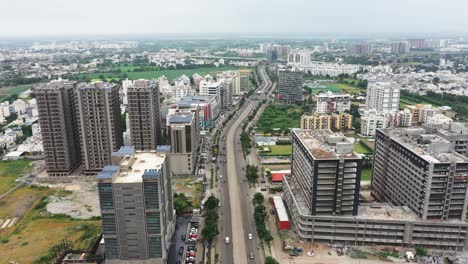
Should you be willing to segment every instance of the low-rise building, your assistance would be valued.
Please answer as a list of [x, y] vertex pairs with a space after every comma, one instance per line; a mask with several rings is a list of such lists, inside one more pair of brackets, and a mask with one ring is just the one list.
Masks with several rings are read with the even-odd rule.
[[335, 114], [337, 113], [327, 114], [321, 114], [316, 112], [312, 115], [305, 115], [301, 116], [301, 124], [300, 129], [330, 129], [334, 131], [345, 130], [352, 129], [352, 120], [353, 116], [347, 113], [343, 113]]
[[336, 94], [330, 91], [324, 93], [320, 93], [317, 97], [317, 101], [316, 112], [319, 113], [329, 113], [349, 111], [350, 109], [351, 104], [350, 95], [348, 94]]

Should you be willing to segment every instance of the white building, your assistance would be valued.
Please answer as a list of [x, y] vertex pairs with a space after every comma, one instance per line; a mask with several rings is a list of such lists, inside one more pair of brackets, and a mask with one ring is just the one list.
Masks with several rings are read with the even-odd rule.
[[330, 91], [324, 93], [320, 93], [317, 97], [317, 101], [316, 112], [321, 113], [329, 113], [349, 111], [350, 109], [351, 104], [350, 95], [348, 94], [336, 94]]
[[293, 70], [319, 76], [330, 76], [335, 77], [342, 74], [346, 74], [351, 75], [358, 72], [362, 69], [366, 69], [371, 67], [369, 67], [353, 64], [346, 64], [326, 62], [312, 61], [308, 61], [310, 62], [304, 64], [300, 63], [287, 63], [292, 66]]
[[199, 91], [199, 95], [202, 95], [215, 96], [216, 99], [219, 103], [220, 101], [220, 94], [221, 84], [218, 82], [203, 80], [200, 83]]
[[9, 103], [7, 102], [2, 102], [4, 103], [0, 103], [0, 120], [2, 123], [5, 122], [5, 118], [11, 115], [10, 110]]
[[449, 129], [451, 124], [453, 123], [453, 120], [443, 114], [437, 113], [426, 118], [426, 122], [423, 123], [432, 127], [435, 127], [443, 129]]
[[240, 72], [238, 71], [224, 71], [226, 72], [218, 73], [217, 76], [217, 81], [220, 82], [226, 81], [230, 81], [232, 85], [232, 95], [235, 96], [236, 96], [240, 95], [241, 91]]
[[409, 109], [407, 109], [400, 111], [377, 111], [375, 109], [371, 110], [366, 110], [361, 116], [361, 134], [367, 137], [371, 137], [375, 136], [376, 130], [380, 128], [406, 127], [411, 126], [412, 115]]
[[288, 64], [301, 64], [305, 65], [310, 63], [311, 61], [311, 57], [312, 53], [310, 50], [306, 49], [293, 49], [295, 50], [291, 50], [288, 55]]
[[397, 110], [399, 109], [400, 93], [400, 87], [396, 83], [390, 82], [370, 82], [367, 87], [366, 108], [368, 110], [374, 109], [378, 111], [386, 111]]
[[12, 107], [13, 105], [13, 111], [17, 113], [19, 115], [26, 113], [27, 104], [24, 100], [18, 99], [17, 100], [13, 102]]

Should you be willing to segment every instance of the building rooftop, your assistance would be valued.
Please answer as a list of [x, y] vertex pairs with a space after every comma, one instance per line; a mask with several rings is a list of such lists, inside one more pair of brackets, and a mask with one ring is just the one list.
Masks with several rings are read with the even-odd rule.
[[414, 221], [418, 220], [418, 217], [412, 210], [405, 206], [393, 206], [387, 203], [361, 203], [359, 206], [357, 218], [368, 219], [393, 220], [399, 220]]
[[340, 133], [335, 133], [328, 129], [309, 130], [299, 129], [293, 129], [293, 132], [302, 143], [305, 147], [315, 159], [335, 159], [339, 158], [360, 159], [361, 157], [353, 151], [353, 145], [350, 140]]
[[427, 134], [424, 128], [394, 128], [392, 129], [379, 129], [384, 133], [391, 137], [390, 138], [404, 146], [428, 162], [433, 163], [460, 162], [468, 162], [468, 158], [453, 151], [453, 146], [449, 141], [436, 134]]
[[129, 183], [142, 182], [143, 178], [154, 178], [159, 176], [160, 170], [162, 165], [165, 160], [166, 155], [153, 152], [137, 152], [132, 156], [126, 156], [121, 162], [120, 167], [120, 171], [114, 180], [114, 183]]
[[341, 98], [341, 97], [345, 98], [349, 98], [351, 96], [348, 94], [342, 94], [334, 93], [330, 91], [326, 91], [328, 92], [319, 93], [318, 96], [318, 98]]
[[161, 168], [166, 158], [165, 154], [154, 151], [139, 151], [135, 152], [133, 148], [123, 147], [118, 152], [114, 152], [112, 156], [121, 156], [122, 158], [119, 165], [111, 165], [105, 166], [97, 176], [97, 180], [111, 180], [115, 183], [134, 183], [141, 182], [145, 179], [151, 179], [158, 178], [161, 172]]
[[168, 117], [168, 123], [169, 125], [178, 124], [190, 124], [194, 118], [194, 113], [190, 112], [178, 112], [173, 114]]

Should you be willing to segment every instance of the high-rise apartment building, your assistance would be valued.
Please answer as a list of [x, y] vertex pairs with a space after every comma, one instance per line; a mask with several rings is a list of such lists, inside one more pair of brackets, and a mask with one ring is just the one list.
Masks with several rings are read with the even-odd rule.
[[422, 49], [427, 48], [427, 44], [425, 39], [408, 39], [408, 43], [409, 43], [411, 49]]
[[103, 167], [110, 164], [112, 152], [116, 151], [123, 145], [123, 141], [121, 119], [119, 97], [119, 89], [117, 85], [111, 83], [101, 82], [95, 82], [91, 83], [80, 83], [76, 91], [76, 102], [78, 126], [85, 175], [94, 175], [101, 171]]
[[370, 51], [369, 44], [357, 44], [353, 46], [352, 45], [351, 51], [355, 54], [360, 55], [364, 55], [369, 54]]
[[391, 48], [391, 52], [394, 53], [401, 54], [405, 53], [409, 53], [410, 51], [410, 44], [407, 42], [394, 42], [396, 43], [392, 43]]
[[39, 116], [39, 121], [42, 132], [42, 136], [47, 172], [50, 177], [59, 176], [66, 176], [81, 164], [81, 153], [75, 110], [75, 96], [76, 82], [57, 80], [39, 86], [35, 91]]
[[230, 108], [231, 110], [233, 99], [233, 94], [232, 92], [233, 84], [230, 80], [226, 80], [220, 83], [220, 97], [221, 107], [223, 111], [228, 111]]
[[446, 220], [453, 219], [465, 221], [467, 216], [468, 200], [467, 192], [468, 184], [468, 158], [454, 151], [451, 142], [435, 134], [427, 134], [423, 128], [397, 128], [393, 129], [382, 129], [377, 131], [373, 163], [372, 194], [378, 201], [407, 206], [424, 221], [429, 219]]
[[226, 71], [221, 73], [217, 74], [217, 81], [222, 83], [223, 82], [230, 82], [232, 87], [231, 86], [232, 96], [236, 96], [240, 95], [241, 89], [240, 71]]
[[304, 130], [294, 129], [292, 132], [292, 147], [291, 188], [300, 197], [303, 208], [306, 208], [310, 215], [356, 215], [358, 211], [361, 170], [361, 165], [362, 161], [360, 156], [353, 152], [353, 145], [346, 137], [341, 134], [333, 133], [330, 129], [320, 130]]
[[240, 78], [240, 91], [247, 91], [249, 87], [249, 82], [250, 70], [246, 69], [248, 70], [239, 70]]
[[278, 79], [278, 99], [293, 102], [298, 101], [302, 101], [303, 76], [303, 73], [298, 71], [293, 71], [285, 69], [280, 69], [278, 73], [279, 78]]
[[175, 213], [172, 201], [171, 171], [167, 155], [163, 152], [153, 151], [137, 151], [132, 147], [122, 147], [119, 151], [112, 153], [112, 165], [105, 166], [97, 176], [103, 231], [105, 242], [106, 263], [130, 263], [134, 264], [157, 263], [167, 263], [169, 250], [175, 225]]
[[129, 119], [131, 139], [131, 145], [135, 147], [138, 150], [155, 150], [157, 145], [160, 145], [162, 141], [162, 137], [161, 122], [159, 102], [159, 90], [156, 82], [147, 80], [138, 80], [128, 87], [127, 95], [128, 101], [127, 110]]
[[195, 167], [195, 156], [198, 145], [198, 141], [196, 125], [195, 113], [191, 112], [178, 112], [167, 117], [167, 124], [169, 143], [171, 146], [171, 152], [170, 156], [172, 172], [176, 175], [192, 175]]
[[374, 109], [378, 111], [386, 111], [397, 110], [399, 109], [400, 95], [400, 87], [396, 83], [390, 82], [370, 82], [367, 87], [366, 102], [366, 109], [370, 110]]
[[317, 101], [316, 112], [319, 113], [329, 113], [349, 111], [351, 106], [350, 94], [334, 94], [333, 92], [329, 91], [324, 93], [320, 93], [317, 97]]

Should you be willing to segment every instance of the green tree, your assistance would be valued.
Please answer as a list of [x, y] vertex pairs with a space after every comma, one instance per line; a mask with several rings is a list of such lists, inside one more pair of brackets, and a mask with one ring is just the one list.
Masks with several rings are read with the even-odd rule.
[[201, 234], [204, 240], [205, 239], [210, 244], [211, 244], [213, 240], [219, 232], [219, 231], [215, 221], [215, 223], [208, 222], [210, 223], [206, 223], [203, 229]]
[[212, 210], [216, 209], [217, 206], [219, 201], [217, 198], [212, 195], [209, 197], [208, 198], [205, 203], [205, 206], [207, 210]]
[[416, 256], [425, 256], [427, 255], [427, 251], [424, 247], [420, 246], [416, 246], [415, 248], [416, 252]]
[[254, 194], [253, 201], [254, 204], [259, 204], [257, 205], [263, 204], [264, 200], [264, 195], [262, 193], [258, 192]]
[[267, 256], [265, 259], [265, 264], [280, 264], [276, 259], [270, 256]]

